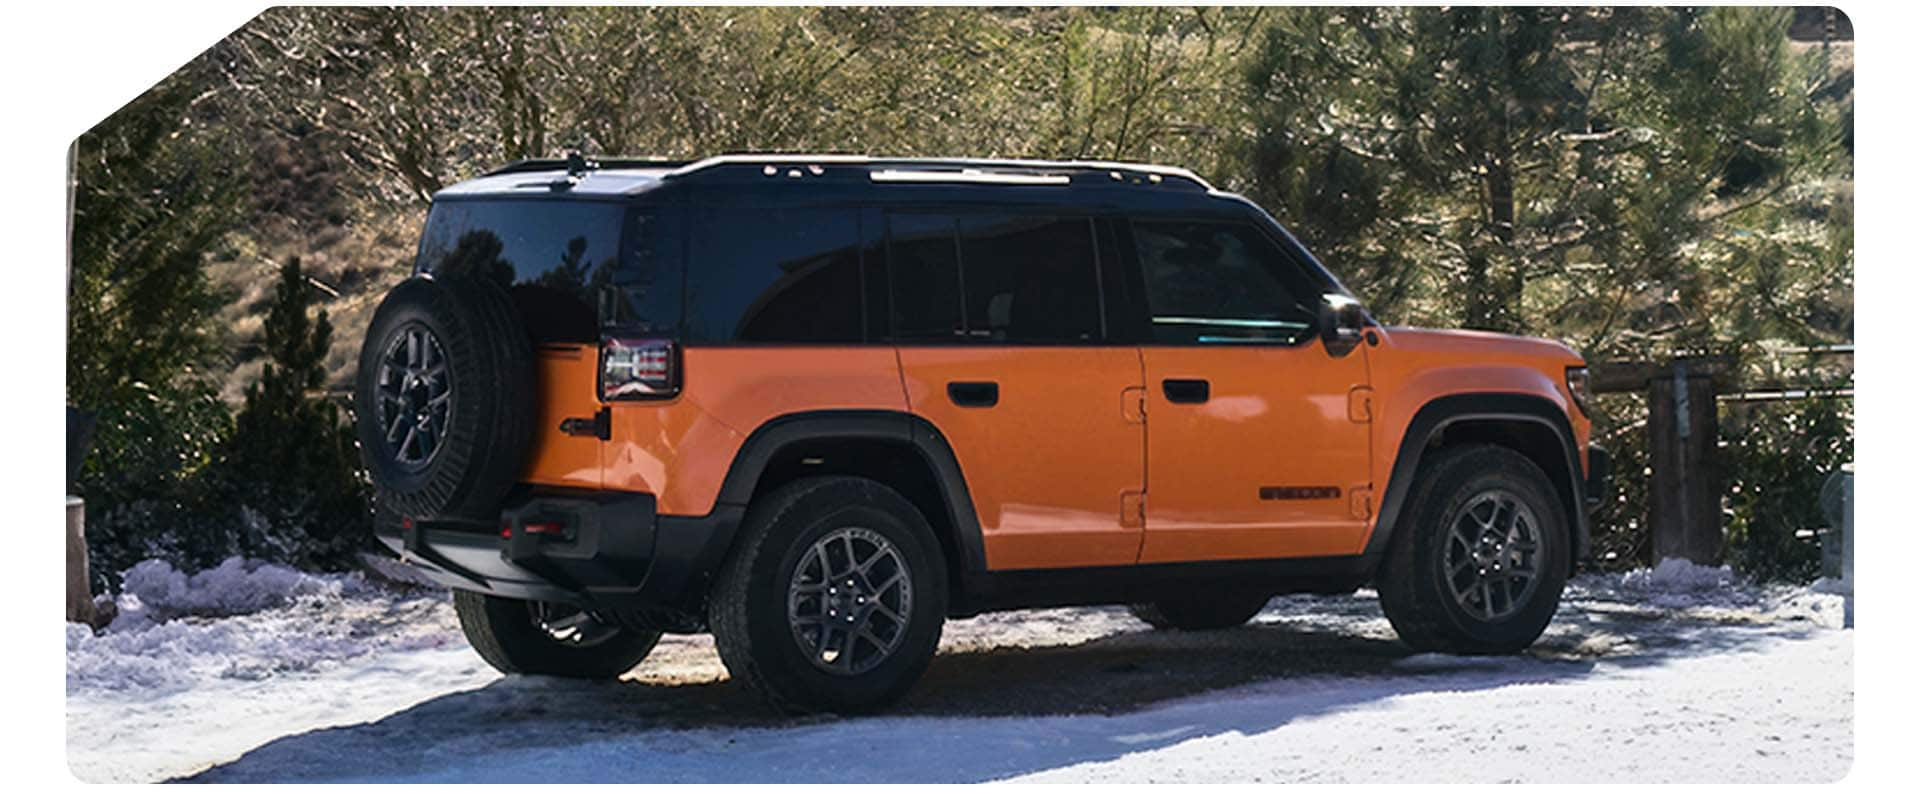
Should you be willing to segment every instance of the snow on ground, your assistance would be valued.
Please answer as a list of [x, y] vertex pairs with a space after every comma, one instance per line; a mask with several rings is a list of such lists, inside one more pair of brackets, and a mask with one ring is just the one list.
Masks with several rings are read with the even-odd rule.
[[235, 561], [192, 578], [153, 563], [129, 584], [119, 620], [102, 635], [70, 626], [68, 638], [68, 762], [87, 781], [830, 781], [1728, 781], [1837, 780], [1852, 759], [1852, 642], [1840, 625], [1841, 599], [1812, 588], [1750, 587], [1721, 570], [1671, 563], [1652, 570], [1576, 579], [1548, 635], [1527, 655], [1498, 659], [1415, 654], [1396, 642], [1371, 593], [1276, 598], [1248, 628], [1197, 634], [1153, 632], [1118, 608], [1055, 609], [989, 615], [949, 623], [940, 654], [920, 684], [889, 716], [778, 718], [729, 680], [706, 637], [667, 637], [647, 661], [618, 683], [499, 676], [468, 650], [443, 593]]

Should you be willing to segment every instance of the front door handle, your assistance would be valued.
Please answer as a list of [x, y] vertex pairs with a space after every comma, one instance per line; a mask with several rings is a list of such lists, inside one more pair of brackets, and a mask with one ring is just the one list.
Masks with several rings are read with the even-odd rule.
[[1164, 379], [1163, 384], [1163, 393], [1169, 402], [1194, 404], [1207, 402], [1210, 397], [1210, 382], [1203, 379]]
[[997, 404], [999, 393], [997, 382], [988, 381], [980, 382], [966, 382], [957, 381], [948, 383], [947, 388], [950, 399], [955, 405], [965, 407], [991, 407]]

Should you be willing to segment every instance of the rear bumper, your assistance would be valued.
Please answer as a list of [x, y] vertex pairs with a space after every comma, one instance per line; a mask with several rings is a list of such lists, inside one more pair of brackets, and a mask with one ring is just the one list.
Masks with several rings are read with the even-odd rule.
[[[498, 527], [447, 525], [389, 519], [376, 523], [378, 540], [435, 581], [450, 587], [518, 599], [564, 602], [607, 608], [654, 608], [695, 612], [702, 607], [708, 583], [725, 556], [742, 512], [739, 507], [722, 505], [704, 517], [661, 516], [652, 494], [579, 491], [543, 491], [512, 499], [502, 512]], [[528, 532], [529, 525], [551, 531]]]

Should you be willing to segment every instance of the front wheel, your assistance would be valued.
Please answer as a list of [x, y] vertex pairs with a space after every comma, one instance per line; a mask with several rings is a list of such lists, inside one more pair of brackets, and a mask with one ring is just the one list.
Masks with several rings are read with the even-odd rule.
[[472, 647], [488, 663], [501, 672], [589, 679], [613, 679], [632, 669], [649, 654], [661, 636], [658, 631], [638, 631], [606, 621], [579, 607], [557, 603], [516, 600], [456, 589], [453, 596], [457, 617]]
[[868, 479], [834, 476], [796, 480], [755, 501], [743, 525], [740, 546], [715, 583], [709, 609], [709, 622], [722, 660], [731, 675], [786, 712], [859, 712], [877, 709], [900, 697], [920, 676], [935, 653], [946, 612], [946, 568], [933, 532], [917, 509], [893, 489]]
[[1570, 536], [1567, 515], [1544, 472], [1530, 460], [1505, 446], [1477, 445], [1444, 449], [1423, 465], [1382, 565], [1378, 587], [1384, 612], [1403, 641], [1416, 650], [1469, 654], [1503, 654], [1524, 650], [1540, 636], [1556, 611], [1570, 568]]

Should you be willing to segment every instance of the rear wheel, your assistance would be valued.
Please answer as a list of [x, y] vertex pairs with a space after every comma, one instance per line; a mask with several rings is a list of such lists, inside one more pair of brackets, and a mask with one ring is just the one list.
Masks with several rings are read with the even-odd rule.
[[1470, 654], [1514, 653], [1529, 646], [1539, 637], [1555, 613], [1569, 570], [1570, 536], [1566, 514], [1543, 470], [1509, 447], [1474, 445], [1441, 450], [1431, 462], [1423, 464], [1406, 512], [1391, 541], [1378, 584], [1383, 610], [1402, 640], [1417, 650]]
[[637, 631], [602, 619], [575, 605], [517, 600], [458, 590], [453, 593], [456, 613], [471, 645], [484, 660], [501, 672], [592, 679], [613, 679], [632, 669], [650, 653], [661, 635], [656, 631]]
[[1259, 613], [1270, 599], [1270, 594], [1254, 591], [1217, 591], [1168, 595], [1147, 603], [1130, 605], [1130, 610], [1133, 615], [1157, 629], [1191, 631], [1219, 630], [1242, 625]]
[[755, 501], [743, 525], [741, 543], [714, 585], [709, 620], [722, 661], [732, 674], [780, 710], [791, 712], [863, 712], [883, 707], [903, 695], [925, 670], [937, 647], [946, 611], [946, 569], [930, 527], [915, 507], [897, 492], [876, 482], [856, 477], [818, 477], [795, 481]]

